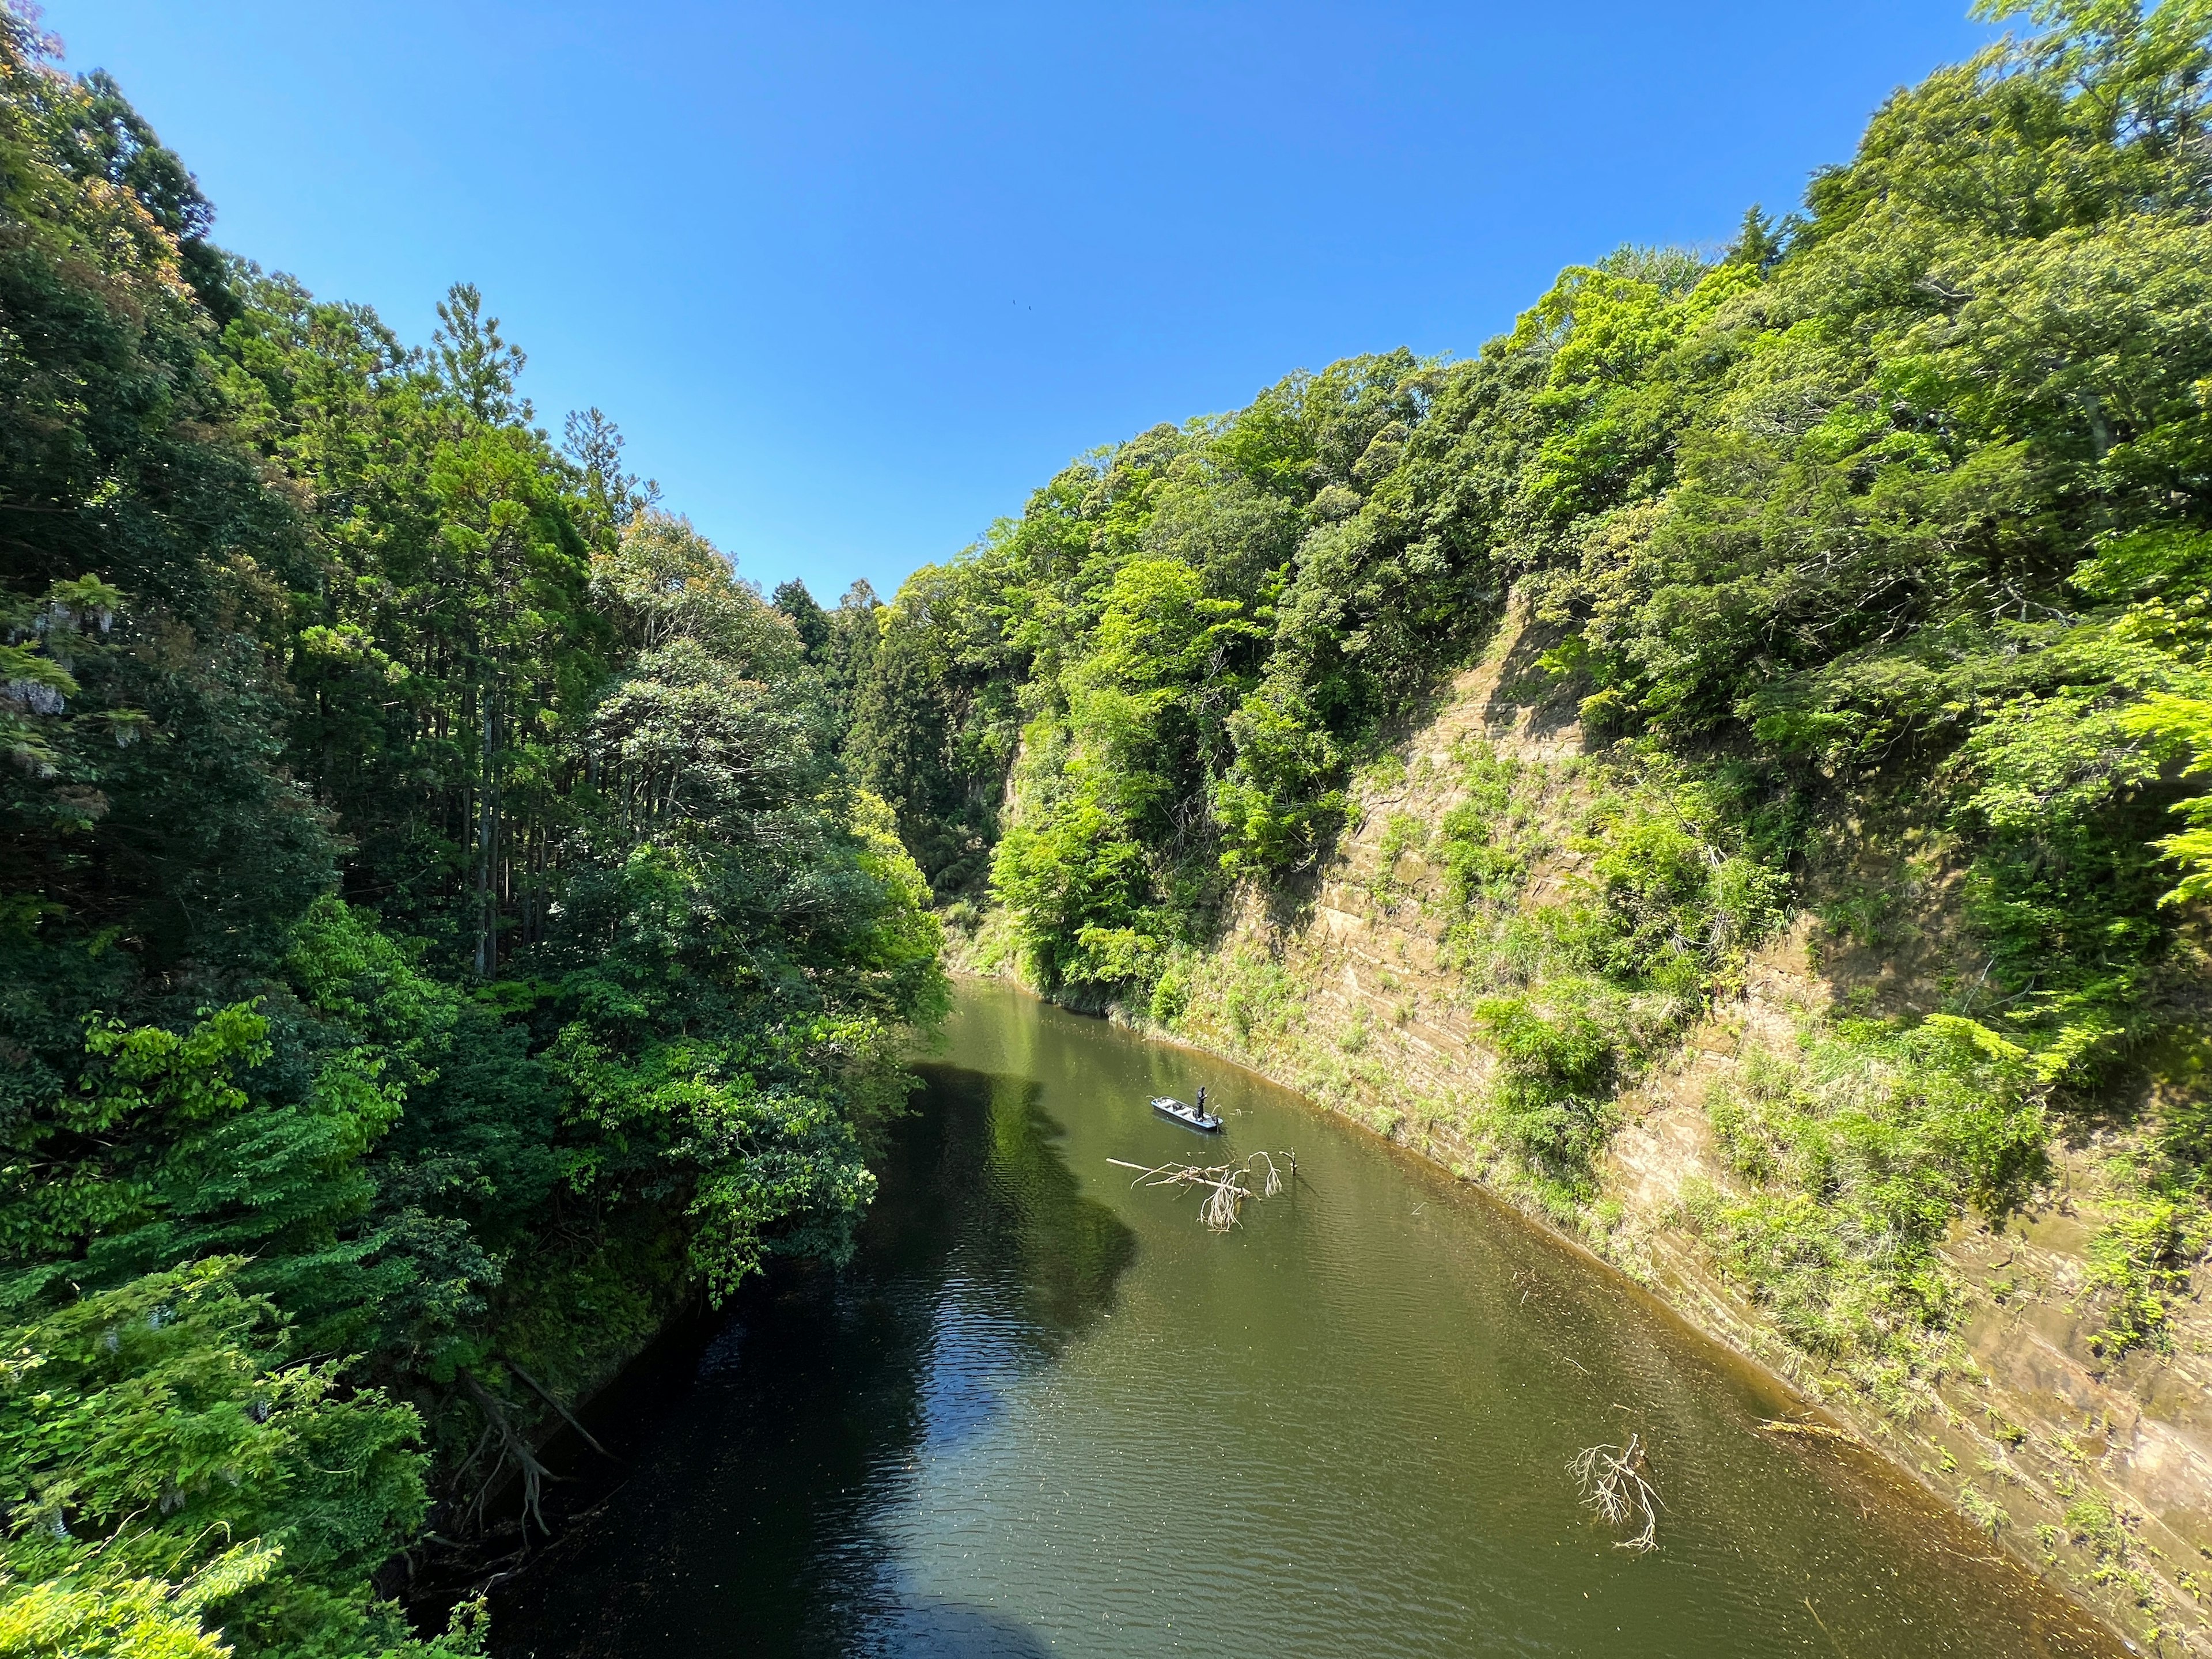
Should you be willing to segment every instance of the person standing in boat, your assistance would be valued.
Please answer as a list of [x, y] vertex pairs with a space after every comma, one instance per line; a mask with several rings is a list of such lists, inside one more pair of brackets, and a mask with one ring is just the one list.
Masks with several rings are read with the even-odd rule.
[[1195, 1107], [1197, 1115], [1202, 1119], [1206, 1115], [1206, 1101], [1207, 1091], [1206, 1085], [1200, 1085], [1197, 1091]]

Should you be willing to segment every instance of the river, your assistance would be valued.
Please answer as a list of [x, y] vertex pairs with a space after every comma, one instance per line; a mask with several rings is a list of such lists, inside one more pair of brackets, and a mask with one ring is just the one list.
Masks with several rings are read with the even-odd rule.
[[[502, 1656], [1199, 1655], [1290, 1659], [1480, 1655], [1827, 1656], [1854, 1659], [2120, 1654], [2120, 1644], [1867, 1453], [1760, 1431], [1792, 1403], [1772, 1382], [1688, 1330], [1649, 1297], [1472, 1190], [1254, 1077], [987, 983], [963, 982], [913, 1116], [899, 1126], [856, 1259], [844, 1271], [785, 1271], [658, 1351], [596, 1406], [591, 1422], [623, 1469], [577, 1452], [590, 1505], [495, 1601], [495, 1650]], [[1298, 1179], [1225, 1236], [1203, 1231], [1190, 1194], [1136, 1188], [1109, 1161], [1210, 1158], [1295, 1151]], [[1566, 1466], [1579, 1448], [1635, 1434], [1651, 1449], [1649, 1473], [1664, 1504], [1655, 1553], [1630, 1554], [1581, 1507]], [[1214, 1142], [1154, 1117], [1151, 1094], [1191, 1096], [1204, 1081], [1229, 1122]]]

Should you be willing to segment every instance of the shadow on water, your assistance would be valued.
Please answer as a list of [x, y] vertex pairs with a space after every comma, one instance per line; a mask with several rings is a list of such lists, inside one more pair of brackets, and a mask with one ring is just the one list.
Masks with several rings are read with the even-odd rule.
[[1117, 1281], [1135, 1259], [1136, 1237], [1110, 1210], [1080, 1194], [1034, 1081], [931, 1064], [917, 1113], [898, 1125], [854, 1261], [840, 1273], [783, 1263], [717, 1320], [672, 1337], [596, 1404], [591, 1426], [627, 1467], [613, 1484], [587, 1461], [571, 1461], [573, 1521], [554, 1546], [495, 1596], [495, 1643], [502, 1656], [684, 1656], [738, 1653], [1025, 1657], [1048, 1651], [1043, 1639], [1016, 1620], [908, 1585], [874, 1517], [901, 1502], [920, 1460], [988, 1426], [1010, 1384], [1052, 1362], [1112, 1305]]
[[[501, 1658], [1066, 1655], [1137, 1659], [1164, 1652], [1313, 1659], [1585, 1655], [1638, 1659], [2108, 1659], [2120, 1650], [1883, 1463], [1760, 1429], [1796, 1402], [1624, 1282], [1443, 1176], [1219, 1061], [1046, 1007], [1004, 987], [963, 984], [914, 1116], [897, 1127], [855, 1261], [839, 1273], [785, 1265], [721, 1316], [672, 1337], [593, 1408], [592, 1428], [626, 1465], [619, 1478], [580, 1451], [560, 1492], [578, 1520], [498, 1595], [492, 1635]], [[1296, 1147], [1299, 1180], [1225, 1236], [1200, 1227], [1190, 1194], [1133, 1188], [1114, 1162], [1227, 1158]], [[1632, 1556], [1582, 1506], [1567, 1466], [1580, 1448], [1641, 1436], [1668, 1508], [1657, 1553]], [[1211, 1141], [1157, 1117], [1147, 1100], [1207, 1082], [1229, 1124]]]
[[1026, 1318], [1018, 1328], [1022, 1340], [1048, 1358], [1111, 1306], [1116, 1282], [1135, 1259], [1136, 1237], [1110, 1209], [1083, 1194], [1059, 1147], [1065, 1133], [1040, 1105], [1043, 1085], [1031, 1079], [994, 1077], [951, 1066], [927, 1063], [919, 1067], [929, 1094], [925, 1113], [939, 1115], [937, 1158], [927, 1181], [888, 1179], [882, 1207], [923, 1212], [908, 1224], [950, 1237], [947, 1255], [957, 1270], [971, 1264], [994, 1283], [1018, 1293]]

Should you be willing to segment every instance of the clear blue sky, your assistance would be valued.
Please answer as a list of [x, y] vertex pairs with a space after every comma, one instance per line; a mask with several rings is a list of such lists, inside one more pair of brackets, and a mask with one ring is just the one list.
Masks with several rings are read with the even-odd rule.
[[556, 433], [566, 410], [596, 403], [629, 435], [632, 462], [760, 582], [800, 575], [825, 603], [861, 574], [888, 593], [910, 568], [954, 553], [1073, 455], [1153, 423], [1237, 406], [1286, 372], [1364, 350], [1472, 353], [1568, 264], [1634, 241], [1724, 241], [1748, 203], [1794, 206], [1813, 167], [1844, 158], [1881, 98], [1990, 38], [1956, 0], [1683, 3], [1026, 4], [496, 3], [495, 0], [50, 0], [46, 18], [78, 70], [105, 66], [197, 174], [218, 210], [217, 240], [328, 295], [370, 302], [410, 341], [426, 341], [444, 288], [472, 280], [532, 359], [524, 386]]

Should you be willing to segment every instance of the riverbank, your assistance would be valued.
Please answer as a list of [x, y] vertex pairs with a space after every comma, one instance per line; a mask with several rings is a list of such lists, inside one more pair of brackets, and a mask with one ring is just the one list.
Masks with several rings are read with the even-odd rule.
[[[1745, 1270], [1740, 1243], [1713, 1219], [1790, 1198], [1742, 1153], [1744, 1101], [1792, 1076], [1835, 1029], [1838, 1012], [1919, 1013], [1958, 975], [1955, 882], [1928, 848], [1864, 834], [1853, 878], [1893, 895], [1889, 935], [1875, 948], [1822, 923], [1809, 903], [1763, 945], [1702, 1014], [1665, 1036], [1613, 1098], [1613, 1125], [1589, 1194], [1568, 1203], [1500, 1144], [1486, 1109], [1499, 1073], [1495, 1034], [1479, 1017], [1436, 830], [1504, 769], [1534, 857], [1511, 908], [1523, 916], [1583, 880], [1591, 851], [1543, 827], [1563, 816], [1587, 775], [1584, 737], [1568, 710], [1517, 696], [1510, 675], [1527, 641], [1509, 628], [1396, 751], [1358, 781], [1348, 834], [1302, 904], [1273, 908], [1249, 894], [1211, 950], [1176, 967], [1183, 991], [1168, 1006], [1092, 1010], [1238, 1062], [1503, 1197], [1650, 1288], [1692, 1323], [1820, 1403], [2033, 1571], [2059, 1584], [2134, 1642], [2212, 1654], [2204, 1596], [2212, 1571], [2212, 1324], [2201, 1299], [2201, 1263], [2164, 1283], [2157, 1328], [2115, 1342], [2115, 1303], [2127, 1293], [2098, 1250], [2129, 1218], [2128, 1135], [2097, 1123], [2074, 1127], [2052, 1144], [2053, 1177], [2002, 1218], [1960, 1218], [1933, 1252], [1944, 1306], [1932, 1340], [1909, 1365], [1842, 1367], [1784, 1328], [1794, 1285]], [[989, 916], [955, 943], [955, 966], [988, 974], [1011, 970], [999, 921]], [[1771, 1241], [1769, 1258], [1821, 1243], [1802, 1235]]]
[[[1657, 1651], [1743, 1659], [1829, 1647], [1901, 1659], [2118, 1659], [2117, 1642], [1865, 1453], [1760, 1427], [1796, 1409], [1790, 1393], [1492, 1201], [1258, 1077], [991, 983], [968, 981], [877, 1168], [883, 1184], [851, 1262], [834, 1271], [790, 1265], [753, 1284], [707, 1329], [641, 1367], [586, 1421], [623, 1466], [582, 1498], [575, 1525], [495, 1596], [494, 1652], [678, 1659], [725, 1653], [1070, 1654], [1107, 1659], [1177, 1651], [1443, 1659], [1511, 1639], [1551, 1652]], [[1296, 1149], [1299, 1180], [1224, 1236], [1200, 1227], [1189, 1194], [1131, 1187], [1124, 1162], [1192, 1156], [1201, 1142], [1150, 1111], [1152, 1094], [1188, 1095], [1212, 1081], [1230, 1154]], [[1581, 1505], [1569, 1465], [1579, 1448], [1638, 1434], [1666, 1508], [1655, 1553], [1634, 1553]]]

